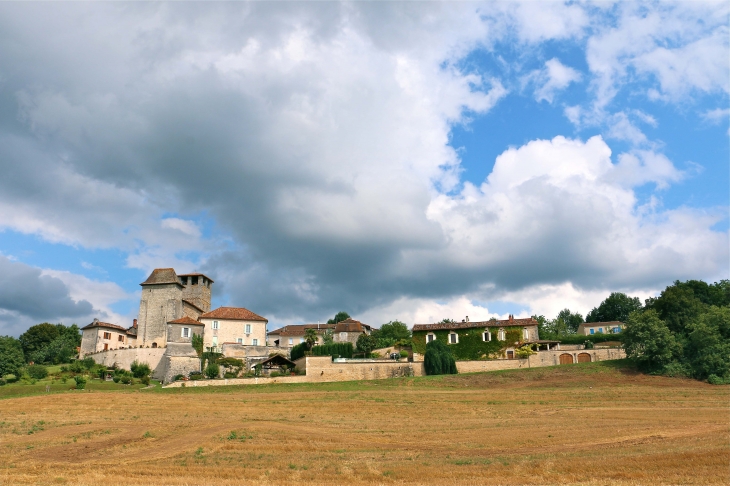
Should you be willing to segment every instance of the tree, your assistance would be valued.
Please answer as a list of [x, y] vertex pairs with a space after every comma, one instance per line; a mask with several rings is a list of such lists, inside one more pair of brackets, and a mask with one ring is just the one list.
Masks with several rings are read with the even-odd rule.
[[6, 375], [11, 374], [18, 377], [21, 369], [24, 366], [25, 362], [21, 344], [19, 340], [9, 336], [0, 336], [0, 380]]
[[707, 379], [711, 374], [720, 377], [730, 377], [730, 308], [713, 306], [706, 313], [699, 317], [697, 321], [692, 324], [693, 331], [689, 334], [685, 348], [685, 355], [693, 371], [694, 378]]
[[152, 371], [149, 365], [145, 363], [140, 363], [136, 360], [130, 364], [130, 370], [135, 378], [143, 378], [149, 376], [152, 372]]
[[424, 367], [427, 375], [450, 374], [457, 374], [457, 370], [454, 358], [450, 350], [447, 345], [437, 339], [426, 344], [426, 351], [424, 355]]
[[449, 318], [445, 318], [441, 320], [440, 323], [445, 324], [455, 323], [456, 321], [452, 319]]
[[304, 339], [307, 345], [307, 350], [311, 350], [314, 345], [318, 340], [318, 336], [316, 330], [311, 328], [305, 330], [304, 335]]
[[545, 331], [545, 334], [551, 337], [557, 337], [564, 336], [576, 333], [579, 325], [583, 322], [583, 316], [579, 313], [572, 313], [568, 308], [561, 310], [554, 320], [547, 321], [543, 327]]
[[26, 332], [19, 336], [19, 340], [26, 359], [30, 359], [31, 354], [41, 350], [60, 335], [58, 326], [48, 323], [42, 323], [30, 327]]
[[330, 319], [326, 322], [329, 324], [335, 324], [350, 318], [350, 316], [347, 312], [341, 311], [336, 314], [333, 319]]
[[57, 364], [70, 362], [77, 354], [77, 344], [73, 335], [65, 334], [60, 334], [59, 336], [43, 347], [27, 356], [26, 357], [28, 361], [32, 361], [36, 363], [46, 363]]
[[672, 332], [680, 334], [686, 334], [690, 331], [688, 327], [690, 322], [696, 320], [700, 315], [706, 311], [707, 307], [700, 299], [695, 296], [692, 286], [676, 281], [673, 285], [668, 287], [661, 293], [659, 297], [647, 300], [646, 308], [655, 310], [659, 318], [664, 321]]
[[364, 352], [366, 356], [369, 356], [371, 351], [376, 348], [377, 344], [377, 340], [374, 336], [363, 333], [358, 338], [356, 345], [357, 351]]
[[323, 337], [323, 344], [326, 345], [331, 344], [334, 342], [333, 331], [330, 329], [326, 329], [323, 334], [322, 339]]
[[394, 340], [395, 342], [403, 340], [407, 340], [411, 338], [411, 331], [405, 323], [395, 320], [382, 325], [378, 331], [379, 338], [388, 338]]
[[626, 322], [630, 313], [642, 309], [642, 303], [638, 297], [630, 297], [623, 293], [617, 292], [613, 292], [597, 307], [593, 308], [586, 317], [586, 322], [606, 322], [615, 321]]
[[210, 379], [218, 378], [220, 374], [220, 369], [219, 365], [214, 362], [209, 362], [205, 369], [205, 376], [209, 378]]
[[681, 354], [681, 347], [665, 322], [661, 319], [655, 310], [651, 309], [646, 311], [632, 313], [627, 320], [625, 330], [621, 333], [625, 351], [628, 358], [633, 359], [642, 370], [658, 370], [670, 363]]

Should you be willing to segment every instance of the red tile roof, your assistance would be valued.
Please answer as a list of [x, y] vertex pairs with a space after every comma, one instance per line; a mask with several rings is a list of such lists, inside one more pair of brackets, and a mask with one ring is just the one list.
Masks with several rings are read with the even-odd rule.
[[248, 320], [269, 322], [267, 319], [254, 313], [249, 310], [244, 308], [226, 307], [220, 307], [212, 311], [202, 314], [200, 318], [228, 319], [231, 320]]
[[268, 333], [269, 336], [273, 335], [284, 336], [303, 336], [306, 330], [311, 328], [323, 332], [328, 329], [334, 329], [336, 324], [303, 324], [301, 325], [289, 325], [275, 330]]
[[139, 285], [145, 285], [168, 284], [172, 283], [177, 284], [182, 286], [173, 268], [162, 268], [158, 269], [154, 269], [146, 281]]
[[497, 320], [470, 322], [443, 323], [425, 324], [414, 324], [412, 331], [444, 330], [477, 328], [494, 327], [525, 326], [537, 326], [538, 322], [531, 317], [529, 318]]
[[203, 326], [205, 325], [187, 316], [185, 316], [182, 318], [170, 321], [167, 322], [170, 324], [181, 324], [192, 325]]
[[364, 332], [370, 329], [370, 326], [369, 326], [351, 318], [338, 322], [335, 327], [334, 332]]
[[94, 321], [86, 326], [80, 329], [82, 330], [96, 328], [96, 327], [101, 328], [108, 328], [117, 330], [122, 331], [126, 333], [127, 329], [119, 325], [102, 322], [95, 319]]

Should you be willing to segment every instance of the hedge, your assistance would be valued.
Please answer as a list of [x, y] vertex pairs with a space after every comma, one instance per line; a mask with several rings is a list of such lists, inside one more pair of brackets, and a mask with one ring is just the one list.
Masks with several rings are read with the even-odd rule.
[[305, 352], [307, 351], [307, 347], [306, 343], [300, 343], [295, 346], [291, 349], [290, 358], [293, 362], [305, 356]]
[[333, 343], [322, 345], [312, 347], [312, 355], [317, 356], [330, 356], [334, 358], [342, 357], [343, 358], [352, 358], [353, 352], [353, 345], [349, 342], [344, 342], [340, 343]]

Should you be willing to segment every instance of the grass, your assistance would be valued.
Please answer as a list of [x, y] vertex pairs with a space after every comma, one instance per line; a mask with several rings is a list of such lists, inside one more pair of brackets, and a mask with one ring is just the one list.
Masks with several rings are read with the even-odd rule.
[[728, 484], [727, 458], [730, 448], [727, 408], [730, 387], [636, 373], [624, 362], [606, 362], [547, 368], [361, 382], [136, 390], [125, 387], [18, 397], [10, 396], [0, 402], [0, 484], [45, 484], [55, 481], [81, 485], [206, 484], [480, 484]]

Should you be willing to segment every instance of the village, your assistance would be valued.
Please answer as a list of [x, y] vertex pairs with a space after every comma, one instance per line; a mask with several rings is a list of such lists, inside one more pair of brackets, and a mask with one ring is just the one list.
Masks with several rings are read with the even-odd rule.
[[[466, 317], [459, 322], [448, 320], [439, 323], [413, 324], [411, 345], [397, 345], [352, 356], [362, 336], [369, 336], [377, 329], [350, 317], [335, 322], [291, 325], [268, 331], [268, 319], [242, 307], [221, 307], [211, 310], [212, 278], [201, 273], [177, 274], [173, 268], [157, 268], [143, 281], [138, 316], [129, 327], [95, 320], [83, 327], [79, 358], [91, 357], [96, 363], [118, 369], [129, 369], [133, 363], [144, 363], [150, 367], [153, 377], [168, 387], [257, 384], [276, 382], [321, 382], [381, 379], [428, 374], [424, 364], [427, 343], [439, 341], [449, 348], [454, 357], [456, 371], [461, 373], [550, 366], [621, 359], [626, 356], [620, 345], [607, 345], [587, 348], [582, 344], [562, 344], [558, 341], [540, 340], [537, 321], [533, 318], [516, 318], [511, 314], [505, 320], [471, 321]], [[595, 322], [581, 324], [577, 332], [584, 335], [620, 333], [624, 325], [620, 322]], [[235, 371], [221, 372], [202, 380], [204, 370], [201, 355], [227, 360]], [[315, 351], [329, 344], [340, 344], [324, 355]]]

